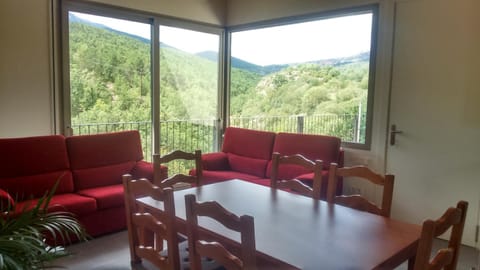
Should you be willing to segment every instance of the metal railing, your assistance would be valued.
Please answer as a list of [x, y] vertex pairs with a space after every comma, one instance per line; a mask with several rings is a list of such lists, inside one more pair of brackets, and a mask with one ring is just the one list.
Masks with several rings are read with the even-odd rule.
[[[330, 135], [340, 137], [343, 141], [348, 142], [363, 143], [365, 135], [364, 124], [366, 115], [345, 114], [341, 115], [314, 115], [310, 116], [300, 115], [289, 116], [267, 117], [260, 116], [256, 117], [230, 117], [230, 126], [277, 132], [287, 132]], [[199, 149], [206, 153], [214, 151], [217, 143], [216, 120], [209, 119], [207, 120], [172, 120], [160, 122], [160, 139], [161, 145], [160, 154], [164, 154], [175, 149], [181, 149], [185, 151], [192, 151]], [[153, 153], [152, 148], [152, 124], [148, 121], [141, 121], [137, 122], [97, 123], [90, 123], [72, 124], [73, 135], [80, 135], [112, 132], [124, 130], [137, 130], [140, 132], [145, 159], [150, 160]]]

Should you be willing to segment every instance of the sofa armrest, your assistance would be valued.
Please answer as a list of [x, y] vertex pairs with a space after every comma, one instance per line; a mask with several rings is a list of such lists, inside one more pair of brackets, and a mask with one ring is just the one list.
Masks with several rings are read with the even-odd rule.
[[229, 163], [227, 154], [223, 152], [216, 152], [212, 153], [207, 153], [202, 155], [202, 162], [203, 170], [218, 170], [216, 171], [225, 170], [231, 170]]
[[[138, 161], [135, 166], [132, 170], [131, 175], [132, 173], [132, 178], [135, 179], [145, 178], [151, 181], [153, 181], [154, 177], [154, 168], [153, 163], [144, 161]], [[167, 173], [167, 167], [163, 166], [161, 166], [162, 175], [164, 172], [166, 176]]]
[[2, 189], [0, 189], [0, 212], [3, 212], [8, 210], [11, 209], [15, 202], [8, 192]]

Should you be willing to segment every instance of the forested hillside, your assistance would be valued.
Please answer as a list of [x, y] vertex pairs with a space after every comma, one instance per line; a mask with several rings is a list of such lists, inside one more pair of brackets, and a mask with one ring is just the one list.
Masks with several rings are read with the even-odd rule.
[[[70, 23], [70, 75], [72, 124], [151, 121], [150, 46], [148, 40], [73, 19]], [[354, 115], [358, 113], [359, 105], [366, 106], [368, 82], [368, 59], [363, 56], [344, 60], [331, 60], [291, 65], [262, 67], [236, 59], [233, 64], [238, 66], [231, 69], [230, 113], [232, 117], [311, 115], [325, 114], [338, 115], [349, 114]], [[192, 55], [161, 43], [160, 56], [160, 105], [161, 120], [216, 119], [216, 114], [218, 65], [211, 54]]]

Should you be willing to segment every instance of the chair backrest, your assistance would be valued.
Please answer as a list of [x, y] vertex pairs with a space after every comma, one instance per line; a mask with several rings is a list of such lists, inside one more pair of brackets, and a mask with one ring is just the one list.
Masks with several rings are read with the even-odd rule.
[[[422, 231], [418, 247], [414, 266], [414, 270], [432, 270], [436, 269], [455, 270], [457, 264], [463, 231], [465, 222], [468, 203], [464, 201], [458, 202], [456, 207], [450, 207], [438, 220], [427, 220], [423, 222]], [[434, 259], [430, 260], [432, 249], [433, 239], [444, 233], [451, 228], [448, 248], [440, 249], [433, 258]]]
[[[272, 154], [272, 165], [271, 174], [270, 181], [271, 179], [270, 185], [272, 188], [289, 189], [302, 195], [311, 197], [318, 200], [320, 198], [322, 186], [322, 161], [318, 160], [312, 161], [299, 154], [291, 155], [285, 155], [283, 156], [276, 152]], [[313, 172], [313, 188], [305, 184], [297, 179], [279, 179], [279, 169], [281, 165], [288, 166], [301, 166], [308, 170]]]
[[[329, 171], [329, 177], [327, 195], [327, 201], [330, 203], [334, 203], [380, 215], [387, 217], [390, 216], [393, 193], [394, 180], [394, 176], [390, 174], [384, 176], [376, 173], [370, 169], [364, 166], [358, 166], [338, 168], [337, 163], [331, 163]], [[377, 205], [360, 195], [343, 195], [337, 196], [335, 188], [338, 177], [355, 177], [383, 187], [383, 193], [381, 205]]]
[[[163, 189], [154, 185], [146, 179], [132, 180], [131, 174], [122, 176], [124, 188], [128, 233], [132, 266], [141, 263], [142, 258], [146, 259], [156, 266], [161, 269], [180, 269], [180, 260], [179, 256], [177, 232], [174, 225], [175, 215], [173, 192], [173, 188], [167, 188]], [[148, 196], [156, 200], [163, 202], [164, 208], [163, 213], [156, 213], [154, 216], [147, 211], [135, 199]], [[167, 252], [165, 252], [163, 245], [165, 240], [167, 243]]]
[[[154, 183], [162, 188], [167, 187], [171, 187], [178, 183], [184, 183], [193, 184], [199, 186], [203, 175], [202, 166], [202, 162], [201, 157], [202, 155], [201, 150], [196, 150], [194, 153], [186, 152], [180, 150], [176, 150], [162, 156], [158, 154], [153, 154], [154, 168]], [[170, 176], [162, 174], [161, 169], [161, 164], [166, 164], [173, 161], [182, 161], [186, 161], [191, 160], [195, 161], [195, 175], [188, 175], [180, 173]]]
[[[213, 201], [205, 202], [197, 202], [194, 194], [185, 195], [187, 226], [187, 235], [189, 243], [189, 253], [191, 268], [193, 270], [197, 270], [201, 269], [201, 257], [211, 258], [228, 270], [237, 269], [256, 269], [256, 251], [255, 244], [254, 221], [253, 217], [246, 215], [238, 216], [227, 210], [218, 203]], [[198, 218], [201, 216], [208, 217], [215, 220], [230, 230], [240, 232], [241, 241], [240, 246], [240, 251], [235, 255], [226, 243], [213, 242], [209, 242], [202, 240], [199, 233]]]

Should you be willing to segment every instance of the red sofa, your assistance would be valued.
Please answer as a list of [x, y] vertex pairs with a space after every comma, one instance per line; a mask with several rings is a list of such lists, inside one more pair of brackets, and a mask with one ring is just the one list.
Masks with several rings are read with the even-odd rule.
[[50, 204], [50, 210], [65, 210], [74, 213], [92, 237], [126, 228], [123, 188], [121, 176], [127, 173], [132, 174], [136, 178], [142, 178], [153, 179], [153, 167], [151, 163], [143, 161], [143, 156], [140, 138], [138, 131], [125, 131], [113, 133], [65, 137], [61, 135], [56, 135], [20, 138], [0, 138], [0, 197], [3, 193], [2, 205], [9, 196], [17, 201], [17, 210], [33, 206], [54, 184], [58, 180], [59, 184]]
[[[331, 162], [335, 162], [343, 167], [343, 151], [341, 148], [341, 141], [338, 137], [329, 136], [291, 133], [278, 133], [254, 130], [232, 127], [228, 127], [225, 132], [224, 139], [221, 152], [207, 153], [202, 155], [203, 168], [203, 176], [202, 183], [206, 184], [236, 178], [267, 186], [270, 186], [271, 162], [272, 152], [278, 152], [283, 155], [302, 154], [307, 158], [313, 160], [322, 159], [323, 163], [322, 198], [326, 198], [326, 187], [328, 180], [328, 167]], [[313, 173], [303, 168], [293, 165], [282, 165], [279, 169], [279, 177], [284, 179], [297, 178], [308, 184], [313, 180]], [[341, 194], [343, 182], [339, 179], [336, 193]]]

